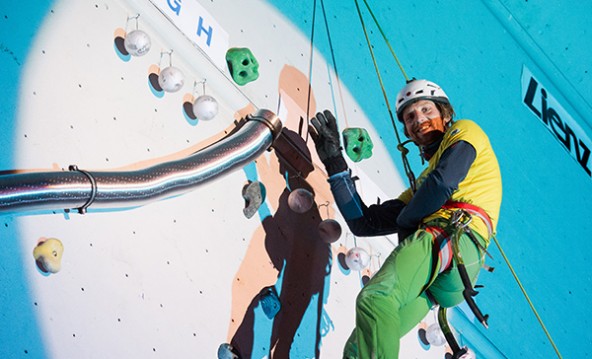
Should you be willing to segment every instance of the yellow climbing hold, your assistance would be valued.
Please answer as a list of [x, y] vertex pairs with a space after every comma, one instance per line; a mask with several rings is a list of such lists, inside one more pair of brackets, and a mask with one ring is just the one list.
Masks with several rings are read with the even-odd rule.
[[42, 239], [34, 249], [33, 254], [37, 265], [40, 270], [45, 273], [57, 273], [61, 268], [61, 262], [63, 251], [63, 244], [59, 239], [53, 238], [48, 238], [46, 239]]

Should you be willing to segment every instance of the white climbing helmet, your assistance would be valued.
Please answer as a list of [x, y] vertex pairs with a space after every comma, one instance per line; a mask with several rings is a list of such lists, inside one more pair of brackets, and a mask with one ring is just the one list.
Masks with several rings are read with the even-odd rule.
[[421, 80], [411, 79], [399, 92], [396, 101], [396, 112], [399, 119], [402, 111], [407, 105], [417, 101], [426, 99], [442, 103], [450, 104], [449, 98], [439, 85], [430, 81], [422, 79]]

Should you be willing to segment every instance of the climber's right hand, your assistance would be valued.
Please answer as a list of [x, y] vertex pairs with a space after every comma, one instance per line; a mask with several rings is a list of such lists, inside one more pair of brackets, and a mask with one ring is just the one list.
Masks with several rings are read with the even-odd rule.
[[316, 114], [310, 121], [309, 132], [314, 142], [319, 157], [325, 166], [329, 175], [347, 170], [347, 165], [342, 154], [342, 148], [340, 144], [339, 132], [337, 126], [337, 122], [333, 114], [328, 110]]

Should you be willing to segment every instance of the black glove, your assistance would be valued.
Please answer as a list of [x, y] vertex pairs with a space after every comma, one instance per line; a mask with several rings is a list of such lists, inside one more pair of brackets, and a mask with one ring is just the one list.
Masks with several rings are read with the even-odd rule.
[[309, 132], [315, 144], [317, 152], [327, 171], [330, 176], [336, 173], [347, 170], [348, 167], [342, 154], [342, 149], [340, 145], [339, 134], [335, 117], [328, 109], [322, 113], [318, 113], [310, 121]]

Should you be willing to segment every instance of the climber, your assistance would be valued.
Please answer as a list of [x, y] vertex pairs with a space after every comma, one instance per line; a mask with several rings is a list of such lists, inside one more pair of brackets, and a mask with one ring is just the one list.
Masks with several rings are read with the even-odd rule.
[[415, 185], [401, 193], [398, 198], [367, 206], [360, 197], [342, 153], [336, 119], [330, 111], [319, 112], [311, 120], [310, 130], [317, 152], [327, 171], [332, 192], [338, 207], [353, 234], [357, 236], [374, 236], [398, 233], [399, 244], [357, 296], [356, 303], [356, 326], [344, 349], [344, 358], [398, 358], [399, 339], [416, 325], [436, 303], [445, 309], [462, 303], [464, 286], [452, 251], [451, 235], [454, 229], [449, 220], [457, 210], [462, 210], [472, 216], [467, 230], [462, 232], [456, 244], [471, 282], [473, 286], [484, 263], [485, 250], [496, 227], [501, 203], [501, 176], [497, 160], [487, 136], [477, 124], [470, 120], [453, 121], [454, 111], [447, 95], [438, 85], [430, 81], [413, 79], [408, 82], [398, 94], [396, 102], [396, 116], [403, 124], [406, 136], [419, 147], [421, 156], [428, 162], [427, 167], [415, 181]]

